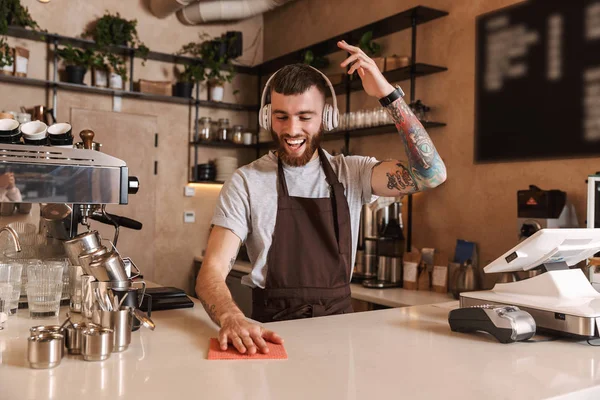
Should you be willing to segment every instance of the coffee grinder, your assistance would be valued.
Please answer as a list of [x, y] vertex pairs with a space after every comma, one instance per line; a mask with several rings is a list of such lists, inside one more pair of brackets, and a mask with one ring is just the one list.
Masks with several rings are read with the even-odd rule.
[[376, 210], [375, 215], [377, 230], [377, 272], [375, 278], [362, 281], [363, 286], [369, 288], [381, 288], [398, 287], [402, 286], [402, 261], [405, 245], [405, 239], [403, 233], [402, 213], [401, 210], [402, 205], [400, 201], [394, 201]]

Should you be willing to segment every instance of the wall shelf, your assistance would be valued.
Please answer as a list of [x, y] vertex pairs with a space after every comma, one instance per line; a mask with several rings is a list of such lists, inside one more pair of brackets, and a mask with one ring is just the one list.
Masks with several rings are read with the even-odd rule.
[[443, 11], [423, 6], [417, 6], [402, 12], [361, 27], [352, 30], [306, 47], [262, 63], [259, 67], [261, 75], [267, 75], [288, 64], [301, 62], [303, 52], [310, 49], [313, 53], [322, 56], [327, 55], [340, 50], [337, 46], [337, 41], [344, 40], [350, 44], [359, 42], [363, 34], [369, 31], [373, 31], [373, 39], [375, 39], [437, 19], [448, 15], [448, 12]]
[[[411, 79], [412, 76], [421, 77], [441, 72], [447, 71], [446, 67], [437, 66], [423, 63], [416, 63], [414, 66], [414, 72], [412, 72], [412, 66], [408, 66], [384, 72], [383, 74], [390, 83], [403, 81]], [[351, 79], [348, 83], [348, 78], [346, 75], [343, 82], [333, 85], [334, 89], [338, 95], [343, 95], [347, 85], [349, 84], [351, 92], [363, 90], [360, 78]]]
[[184, 98], [173, 96], [159, 95], [132, 91], [120, 90], [75, 84], [66, 82], [54, 81], [4, 75], [0, 75], [0, 82], [4, 82], [14, 84], [51, 88], [56, 88], [69, 91], [89, 93], [114, 96], [119, 96], [144, 100], [187, 105], [193, 105], [197, 104], [201, 107], [232, 110], [239, 111], [257, 111], [258, 107], [254, 105], [245, 105], [233, 103], [217, 102], [202, 100], [196, 100], [192, 98]]
[[[80, 38], [69, 37], [57, 34], [36, 31], [17, 26], [8, 26], [7, 36], [42, 42], [53, 43], [60, 45], [66, 45], [70, 44], [73, 46], [83, 48], [94, 48], [95, 42], [91, 40]], [[201, 59], [153, 51], [149, 51], [146, 59], [163, 62], [177, 64], [202, 63]], [[136, 49], [125, 46], [113, 46], [108, 49], [113, 53], [125, 56], [133, 56], [137, 58], [142, 58], [135, 54]], [[256, 75], [257, 71], [255, 67], [251, 67], [234, 65], [235, 72], [252, 75]]]

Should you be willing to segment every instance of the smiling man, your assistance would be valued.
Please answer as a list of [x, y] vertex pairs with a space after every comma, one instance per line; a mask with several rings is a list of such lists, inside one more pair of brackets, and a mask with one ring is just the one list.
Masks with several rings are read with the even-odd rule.
[[349, 74], [357, 71], [367, 94], [377, 98], [394, 120], [405, 152], [397, 156], [408, 161], [393, 160], [380, 162], [371, 157], [353, 156], [331, 156], [320, 147], [323, 132], [336, 124], [333, 108], [324, 101], [330, 89], [325, 77], [313, 68], [300, 64], [286, 66], [274, 74], [266, 89], [272, 102], [261, 110], [261, 125], [271, 131], [277, 150], [237, 170], [221, 191], [215, 213], [204, 261], [197, 280], [196, 291], [211, 319], [220, 326], [219, 340], [224, 351], [230, 342], [240, 353], [268, 352], [265, 340], [279, 343], [283, 341], [277, 334], [247, 320], [234, 302], [224, 280], [232, 267], [241, 243], [245, 242], [253, 269], [241, 282], [253, 288], [253, 320], [264, 322], [322, 316], [352, 312], [349, 286], [356, 252], [361, 206], [371, 201], [373, 196], [401, 196], [436, 187], [446, 180], [446, 169], [426, 131], [402, 98], [402, 89], [394, 87], [385, 79], [373, 61], [358, 48], [339, 41], [337, 46], [351, 54], [340, 66], [350, 66]]

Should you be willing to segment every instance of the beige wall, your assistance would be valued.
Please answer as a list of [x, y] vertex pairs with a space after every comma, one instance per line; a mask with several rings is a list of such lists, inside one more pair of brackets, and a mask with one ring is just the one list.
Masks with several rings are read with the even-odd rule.
[[[581, 227], [586, 217], [586, 176], [600, 169], [597, 158], [487, 164], [475, 165], [473, 161], [474, 135], [474, 105], [475, 17], [480, 14], [518, 2], [513, 0], [377, 0], [369, 2], [352, 0], [305, 0], [292, 3], [265, 16], [264, 21], [265, 44], [264, 51], [265, 59], [269, 59], [380, 19], [418, 5], [424, 5], [447, 11], [450, 16], [419, 26], [417, 40], [418, 47], [417, 61], [449, 67], [447, 72], [417, 79], [416, 97], [433, 107], [431, 119], [448, 123], [448, 127], [433, 129], [429, 132], [448, 168], [449, 179], [443, 186], [431, 192], [414, 195], [414, 244], [418, 247], [435, 247], [452, 256], [457, 238], [475, 241], [480, 245], [481, 264], [493, 260], [514, 245], [517, 241], [516, 210], [516, 192], [533, 184], [545, 189], [560, 189], [566, 191], [570, 200], [574, 202]], [[403, 157], [403, 150], [395, 134], [351, 140], [351, 151], [358, 154], [375, 156], [381, 159]], [[410, 31], [406, 30], [379, 40], [388, 54], [410, 54]], [[353, 109], [376, 107], [377, 101], [359, 93], [352, 96]], [[400, 83], [408, 94], [410, 82], [406, 81]], [[337, 52], [332, 59], [341, 60], [342, 54]]]
[[[156, 209], [148, 211], [156, 214], [155, 234], [153, 243], [140, 243], [140, 251], [144, 251], [149, 245], [154, 247], [156, 264], [151, 278], [161, 284], [177, 286], [193, 294], [193, 257], [200, 255], [206, 244], [210, 218], [221, 186], [196, 186], [196, 195], [192, 198], [184, 197], [184, 190], [188, 177], [190, 149], [188, 145], [194, 117], [194, 110], [184, 105], [145, 101], [123, 98], [121, 112], [157, 116], [160, 138], [157, 158], [159, 162], [157, 182]], [[179, 23], [174, 15], [163, 20], [156, 19], [146, 9], [143, 0], [108, 0], [100, 2], [73, 0], [53, 0], [46, 5], [34, 0], [21, 0], [43, 29], [68, 36], [79, 36], [87, 23], [103, 15], [104, 11], [118, 12], [126, 19], [138, 19], [138, 32], [141, 39], [151, 50], [169, 53], [175, 52], [185, 43], [196, 40], [199, 33], [204, 31], [216, 36], [227, 30], [241, 30], [244, 35], [244, 54], [240, 59], [247, 63], [262, 61], [262, 15], [236, 24], [202, 27], [187, 27]], [[22, 106], [28, 107], [37, 104], [51, 104], [51, 98], [45, 89], [0, 83], [0, 110], [17, 110]], [[108, 96], [59, 91], [58, 100], [58, 117], [60, 121], [68, 120], [71, 108], [84, 108], [108, 111], [112, 110], [112, 98]], [[43, 79], [47, 78], [46, 57], [46, 45], [42, 43], [11, 39], [10, 42], [31, 49], [29, 77]], [[141, 67], [141, 61], [136, 59], [136, 79], [173, 80], [173, 65], [149, 61], [145, 67]], [[241, 94], [234, 98], [232, 86], [227, 87], [225, 101], [233, 102], [254, 103], [256, 98], [255, 80], [240, 75], [233, 83], [233, 87], [241, 90]], [[231, 123], [255, 128], [256, 120], [254, 113], [209, 109], [201, 109], [199, 116], [228, 117]], [[200, 163], [221, 155], [238, 155], [241, 164], [248, 162], [254, 157], [254, 152], [249, 150], [217, 150], [210, 148], [201, 148], [199, 154]], [[196, 210], [196, 224], [183, 224], [183, 210]], [[112, 132], [96, 132], [97, 140], [102, 143], [102, 138]], [[123, 229], [121, 235], [135, 235], [134, 231]], [[132, 147], [130, 158], [137, 157], [136, 150]], [[250, 45], [258, 34], [255, 46]]]

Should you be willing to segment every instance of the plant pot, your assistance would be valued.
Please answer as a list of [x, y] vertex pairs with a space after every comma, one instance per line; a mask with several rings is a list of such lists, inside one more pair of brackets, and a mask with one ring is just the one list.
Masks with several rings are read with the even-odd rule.
[[220, 84], [210, 83], [209, 86], [209, 101], [221, 102], [223, 101], [224, 93], [224, 85]]
[[173, 96], [185, 98], [191, 98], [194, 84], [193, 82], [178, 82], [174, 85], [173, 90]]
[[100, 69], [94, 68], [93, 71], [93, 86], [106, 88], [107, 86], [108, 88], [108, 71], [105, 69]]
[[112, 89], [123, 90], [123, 81], [122, 77], [118, 74], [113, 72], [110, 72], [109, 77], [109, 87]]
[[66, 65], [66, 78], [67, 82], [77, 84], [83, 84], [84, 78], [87, 71], [87, 67], [72, 65]]

